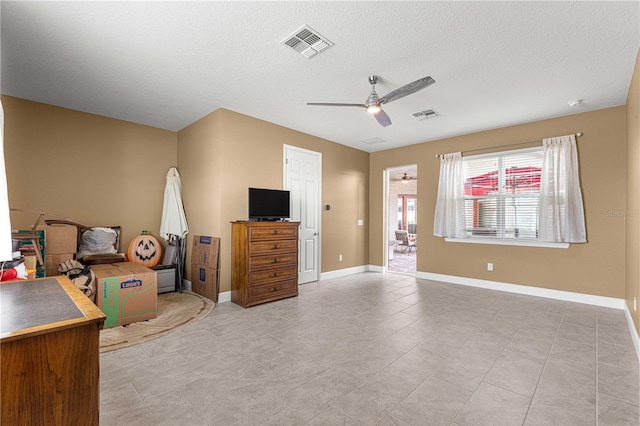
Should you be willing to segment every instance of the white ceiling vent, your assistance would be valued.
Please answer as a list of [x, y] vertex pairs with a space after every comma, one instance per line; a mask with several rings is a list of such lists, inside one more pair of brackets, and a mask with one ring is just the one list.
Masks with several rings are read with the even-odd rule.
[[441, 114], [436, 111], [432, 109], [428, 109], [426, 110], [420, 111], [412, 113], [413, 114], [410, 115], [419, 120], [424, 120], [437, 117], [441, 115]]
[[379, 137], [368, 137], [370, 138], [361, 139], [360, 141], [366, 144], [370, 145], [387, 142], [387, 141]]
[[305, 57], [309, 59], [315, 56], [333, 45], [333, 43], [308, 26], [304, 25], [292, 34], [281, 41], [281, 44], [288, 46]]

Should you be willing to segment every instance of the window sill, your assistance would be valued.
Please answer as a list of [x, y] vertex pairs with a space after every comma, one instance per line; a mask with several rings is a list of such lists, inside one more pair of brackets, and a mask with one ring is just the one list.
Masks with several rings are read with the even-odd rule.
[[545, 248], [549, 248], [566, 249], [570, 247], [570, 243], [556, 243], [546, 242], [509, 239], [479, 238], [445, 238], [445, 242], [480, 244], [500, 245], [515, 246], [540, 247]]

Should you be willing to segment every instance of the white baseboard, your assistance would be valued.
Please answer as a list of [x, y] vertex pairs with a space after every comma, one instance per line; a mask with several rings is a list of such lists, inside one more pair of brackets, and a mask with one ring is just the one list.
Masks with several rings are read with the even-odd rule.
[[386, 268], [376, 265], [368, 265], [367, 267], [368, 269], [366, 270], [373, 272], [386, 272]]
[[[321, 273], [320, 280], [326, 279], [337, 278], [363, 272], [371, 271], [374, 269], [371, 269], [373, 265], [364, 265], [360, 266], [342, 269]], [[381, 270], [374, 272], [383, 272]]]
[[227, 291], [218, 294], [218, 303], [223, 303], [232, 301], [231, 300], [231, 291]]
[[637, 331], [625, 300], [615, 298], [578, 293], [513, 284], [471, 278], [417, 271], [416, 278], [426, 279], [443, 282], [484, 288], [508, 292], [528, 295], [599, 306], [624, 310], [625, 314], [632, 339], [639, 361], [640, 359], [640, 337]]
[[630, 312], [626, 303], [625, 302], [624, 307], [625, 314], [627, 321], [628, 325], [632, 338], [637, 355], [640, 361], [640, 337], [636, 329]]
[[427, 279], [437, 281], [483, 288], [547, 298], [612, 308], [619, 309], [624, 309], [626, 302], [622, 299], [556, 290], [530, 286], [519, 285], [479, 279], [417, 271], [416, 278]]
[[182, 282], [183, 289], [186, 290], [191, 291], [192, 289], [192, 284], [189, 280], [183, 279]]

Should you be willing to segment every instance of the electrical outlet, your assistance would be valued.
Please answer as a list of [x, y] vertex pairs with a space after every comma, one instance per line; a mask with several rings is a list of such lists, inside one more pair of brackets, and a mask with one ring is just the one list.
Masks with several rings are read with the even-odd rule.
[[342, 261], [343, 260], [342, 255], [341, 253], [339, 256], [339, 261]]
[[489, 271], [493, 271], [493, 263], [487, 263], [487, 270]]
[[635, 296], [634, 297], [634, 302], [633, 306], [634, 312], [637, 311], [637, 300]]
[[363, 219], [358, 219], [357, 221], [357, 225], [359, 226], [363, 226]]

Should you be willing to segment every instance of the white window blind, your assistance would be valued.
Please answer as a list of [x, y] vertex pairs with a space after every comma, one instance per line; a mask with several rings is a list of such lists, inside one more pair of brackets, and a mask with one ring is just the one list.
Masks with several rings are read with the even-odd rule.
[[544, 156], [543, 147], [538, 147], [481, 155], [463, 157], [463, 167], [465, 187], [464, 203], [465, 207], [465, 220], [467, 236], [471, 238], [475, 237], [505, 239], [525, 239], [534, 240], [538, 238], [538, 223], [541, 171]]

